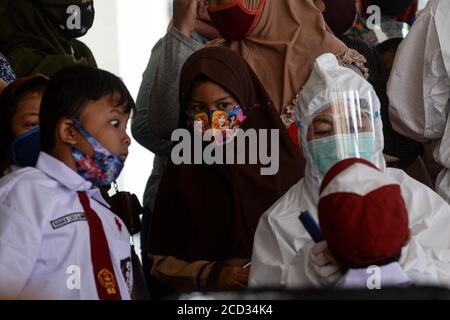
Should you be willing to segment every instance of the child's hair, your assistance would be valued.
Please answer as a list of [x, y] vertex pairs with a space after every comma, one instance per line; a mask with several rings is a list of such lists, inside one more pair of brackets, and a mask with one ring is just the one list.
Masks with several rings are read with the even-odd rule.
[[41, 143], [41, 147], [43, 151], [49, 151], [55, 146], [55, 130], [59, 121], [64, 118], [79, 118], [85, 107], [90, 101], [97, 101], [106, 96], [118, 94], [117, 106], [124, 106], [126, 114], [135, 109], [135, 104], [127, 88], [120, 78], [106, 71], [86, 66], [73, 66], [62, 69], [51, 78], [43, 96], [40, 113]]
[[11, 123], [19, 105], [23, 99], [36, 94], [43, 94], [47, 84], [47, 80], [42, 75], [33, 77], [18, 79], [7, 87], [2, 93], [0, 97], [0, 164], [4, 161], [10, 146], [14, 139], [12, 131]]

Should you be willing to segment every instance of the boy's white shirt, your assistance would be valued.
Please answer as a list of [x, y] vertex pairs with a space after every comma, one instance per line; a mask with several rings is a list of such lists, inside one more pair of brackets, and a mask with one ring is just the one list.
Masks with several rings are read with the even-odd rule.
[[0, 180], [0, 299], [71, 299], [96, 300], [98, 297], [91, 258], [89, 227], [86, 220], [78, 220], [65, 224], [61, 218], [66, 217], [81, 217], [73, 214], [84, 212], [78, 197], [77, 191], [85, 191], [89, 198], [91, 207], [101, 219], [110, 250], [111, 259], [122, 299], [129, 299], [132, 286], [132, 276], [130, 235], [124, 223], [109, 210], [109, 206], [103, 198], [99, 190], [63, 163], [42, 151], [35, 168], [28, 167], [13, 172]]
[[345, 275], [338, 281], [337, 286], [344, 288], [357, 288], [378, 289], [382, 289], [386, 287], [398, 286], [399, 287], [404, 287], [412, 284], [412, 281], [402, 268], [398, 262], [392, 262], [394, 263], [379, 267], [372, 267], [361, 269], [349, 269]]

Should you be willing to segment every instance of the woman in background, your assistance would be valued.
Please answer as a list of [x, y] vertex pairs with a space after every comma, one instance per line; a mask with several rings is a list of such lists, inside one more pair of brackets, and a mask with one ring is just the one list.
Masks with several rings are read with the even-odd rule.
[[[11, 64], [18, 77], [28, 76], [34, 73], [40, 73], [50, 78], [57, 71], [68, 66], [82, 64], [96, 67], [96, 63], [91, 51], [85, 44], [75, 39], [86, 34], [93, 24], [94, 20], [94, 14], [93, 0], [2, 0], [0, 7], [0, 48]], [[81, 19], [76, 21], [77, 16]]]
[[280, 114], [294, 142], [298, 145], [296, 121], [293, 101], [306, 82], [312, 70], [315, 59], [323, 53], [331, 52], [336, 55], [342, 64], [354, 66], [364, 74], [367, 70], [364, 67], [365, 58], [357, 52], [348, 48], [334, 36], [327, 26], [315, 0], [285, 0], [281, 1], [259, 0], [244, 0], [240, 1], [218, 0], [210, 0], [208, 9], [213, 23], [226, 41], [217, 42], [210, 45], [221, 45], [230, 48], [239, 54], [247, 61], [263, 84], [272, 100], [276, 109]]

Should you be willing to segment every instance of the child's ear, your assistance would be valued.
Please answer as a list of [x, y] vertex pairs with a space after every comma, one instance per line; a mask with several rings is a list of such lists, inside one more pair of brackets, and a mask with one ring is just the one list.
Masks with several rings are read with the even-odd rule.
[[61, 120], [58, 126], [58, 134], [59, 138], [62, 142], [66, 144], [73, 145], [77, 144], [78, 140], [78, 136], [76, 128], [75, 128], [72, 120], [66, 118]]

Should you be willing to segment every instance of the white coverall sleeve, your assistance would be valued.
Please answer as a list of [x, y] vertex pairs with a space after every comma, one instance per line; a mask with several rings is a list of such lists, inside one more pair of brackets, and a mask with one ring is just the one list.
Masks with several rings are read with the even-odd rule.
[[293, 258], [301, 247], [311, 239], [303, 228], [298, 218], [300, 215], [301, 211], [298, 205], [302, 192], [298, 184], [293, 187], [268, 210], [265, 213], [260, 219], [255, 235], [253, 249], [251, 269], [249, 279], [249, 287], [268, 288], [285, 287], [289, 267]]
[[402, 194], [408, 209], [409, 217], [409, 224], [412, 231], [412, 238], [409, 244], [403, 250], [400, 264], [404, 270], [415, 284], [435, 284], [450, 287], [450, 207], [440, 196], [430, 189], [401, 172], [400, 180], [402, 188]]
[[41, 224], [38, 218], [26, 213], [33, 209], [32, 204], [28, 203], [28, 207], [19, 203], [17, 207], [2, 202], [0, 205], [0, 299], [18, 299], [31, 274], [40, 251], [40, 246], [42, 235]]
[[390, 102], [390, 119], [395, 130], [408, 137], [421, 142], [443, 138], [450, 106], [450, 39], [447, 34], [450, 29], [450, 3], [446, 1], [432, 0], [418, 18], [408, 35], [399, 47], [390, 78], [388, 84], [388, 94]]
[[284, 279], [287, 273], [288, 261], [290, 258], [295, 256], [294, 248], [279, 234], [280, 230], [274, 228], [271, 223], [270, 210], [260, 218], [255, 236], [253, 248], [252, 261], [251, 269], [249, 279], [249, 287], [268, 288], [285, 286]]

